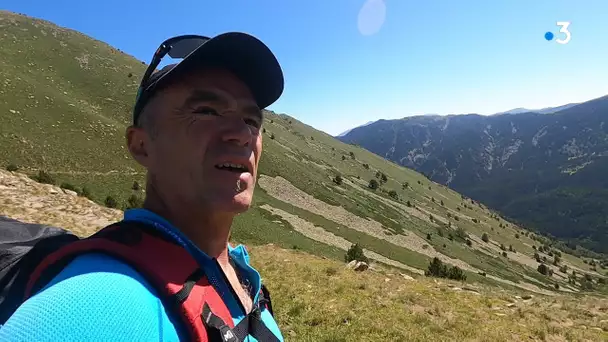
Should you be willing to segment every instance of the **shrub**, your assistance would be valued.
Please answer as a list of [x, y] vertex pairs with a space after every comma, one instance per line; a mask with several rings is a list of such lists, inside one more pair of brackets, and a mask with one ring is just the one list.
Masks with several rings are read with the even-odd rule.
[[454, 239], [453, 235], [451, 233], [448, 235], [448, 239], [451, 241], [455, 240]]
[[406, 205], [408, 207], [412, 207], [412, 206], [409, 200], [407, 200]]
[[467, 239], [466, 242], [467, 246], [471, 247], [472, 245], [472, 241], [469, 239]]
[[598, 277], [597, 281], [599, 285], [600, 284], [605, 285], [606, 283], [606, 279], [601, 277]]
[[559, 290], [559, 284], [557, 283], [555, 283], [554, 286], [555, 289], [558, 290]]
[[55, 180], [51, 175], [51, 174], [43, 170], [39, 170], [38, 174], [34, 177], [35, 180], [40, 183], [47, 184], [51, 184], [51, 185], [55, 184]]
[[561, 271], [559, 272], [566, 273], [567, 273], [568, 269], [567, 265], [562, 265], [559, 270]]
[[365, 163], [363, 164], [362, 164], [365, 169], [369, 169], [369, 164]]
[[373, 190], [374, 190], [378, 189], [379, 185], [378, 181], [377, 181], [374, 179], [373, 179], [369, 181], [368, 187]]
[[351, 245], [345, 256], [345, 262], [349, 262], [353, 260], [362, 261], [367, 263], [368, 259], [364, 254], [363, 250], [359, 244], [357, 243], [356, 243]]
[[438, 236], [443, 237], [445, 236], [443, 235], [445, 235], [443, 230], [440, 226], [439, 228], [438, 226], [437, 231]]
[[342, 179], [341, 175], [337, 175], [333, 178], [333, 182], [338, 185], [341, 185], [343, 183], [343, 179]]
[[463, 270], [456, 266], [452, 266], [449, 270], [448, 272], [448, 276], [447, 276], [449, 279], [465, 281], [466, 279], [466, 275], [465, 275]]
[[263, 128], [262, 131], [262, 133], [266, 133], [266, 128]]
[[343, 154], [342, 157], [343, 162], [346, 158]]
[[542, 274], [544, 275], [548, 275], [549, 273], [549, 266], [548, 268], [545, 264], [541, 263], [537, 268], [537, 271]]
[[459, 221], [459, 217], [458, 216], [454, 216], [454, 220], [457, 221]]
[[581, 289], [586, 290], [593, 290], [593, 286], [592, 282], [585, 279], [581, 282]]
[[489, 242], [489, 237], [487, 233], [483, 233], [482, 237], [482, 241], [483, 241], [487, 243]]
[[381, 181], [384, 183], [386, 183], [388, 179], [387, 180], [387, 176], [383, 173], [381, 173]]
[[441, 207], [442, 206], [444, 206], [444, 203], [442, 199], [440, 202]]
[[432, 240], [430, 239], [432, 238], [430, 233], [427, 233], [426, 239], [428, 240]]
[[425, 273], [426, 276], [435, 277], [445, 278], [464, 281], [466, 280], [466, 276], [462, 270], [456, 266], [452, 266], [452, 267], [448, 269], [447, 265], [443, 264], [441, 260], [435, 257], [430, 263]]
[[557, 266], [561, 261], [561, 258], [556, 255], [554, 256], [553, 265]]
[[137, 191], [139, 191], [141, 188], [140, 184], [136, 181], [134, 181], [132, 186], [132, 190]]
[[520, 237], [518, 233], [516, 233], [515, 236], [516, 239], [520, 239], [518, 238]]
[[20, 168], [16, 165], [11, 163], [12, 164], [7, 165], [6, 168], [7, 171], [12, 172], [16, 171]]
[[118, 207], [118, 203], [116, 199], [115, 198], [111, 196], [107, 196], [104, 202], [106, 207], [111, 208], [116, 208]]
[[81, 193], [80, 191], [80, 196], [90, 199], [92, 199], [92, 196], [89, 188], [85, 186], [83, 186]]
[[435, 202], [435, 201], [434, 197], [431, 197], [431, 200], [434, 204]]
[[271, 133], [270, 135], [270, 139], [273, 140], [275, 139], [275, 137], [274, 133]]
[[398, 195], [396, 191], [394, 190], [390, 190], [389, 193], [389, 195], [391, 198], [398, 199]]
[[502, 244], [501, 243], [500, 248], [502, 251], [506, 251], [506, 248], [504, 244]]
[[429, 220], [432, 222], [434, 222], [434, 218], [432, 214], [429, 214]]
[[133, 75], [130, 71], [127, 76], [130, 78], [134, 76]]
[[404, 190], [408, 188], [409, 187], [409, 183], [408, 182], [404, 182], [403, 184], [402, 182], [402, 189]]
[[472, 220], [474, 223], [478, 223], [478, 220], [475, 218], [472, 219]]
[[130, 195], [130, 196], [127, 201], [127, 205], [126, 209], [140, 208], [143, 207], [144, 199], [134, 194]]
[[464, 240], [468, 239], [469, 238], [468, 234], [464, 228], [462, 227], [458, 227], [456, 230], [456, 236], [461, 239]]
[[502, 254], [503, 257], [507, 257], [508, 255], [506, 251], [503, 251]]
[[349, 152], [349, 154], [351, 158], [351, 159], [355, 159], [355, 155], [354, 152], [350, 151], [352, 152]]

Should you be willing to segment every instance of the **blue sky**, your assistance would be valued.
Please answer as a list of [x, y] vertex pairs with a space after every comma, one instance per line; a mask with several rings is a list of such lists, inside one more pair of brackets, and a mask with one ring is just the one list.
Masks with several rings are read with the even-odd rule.
[[[143, 1], [114, 0], [98, 1], [58, 0], [54, 1], [4, 0], [1, 8], [45, 19], [94, 37], [148, 62], [152, 53], [161, 41], [173, 35], [189, 33], [212, 35], [227, 31], [244, 31], [259, 37], [274, 51], [283, 67], [286, 79], [285, 94], [269, 109], [291, 115], [316, 128], [335, 134], [372, 120], [427, 114], [493, 113], [518, 107], [539, 108], [583, 101], [608, 94], [608, 0], [564, 1], [555, 0], [431, 1], [395, 0], [238, 0], [205, 1], [201, 0]], [[544, 39], [545, 32], [550, 31], [560, 38], [556, 21], [570, 21], [571, 41], [564, 46]]]

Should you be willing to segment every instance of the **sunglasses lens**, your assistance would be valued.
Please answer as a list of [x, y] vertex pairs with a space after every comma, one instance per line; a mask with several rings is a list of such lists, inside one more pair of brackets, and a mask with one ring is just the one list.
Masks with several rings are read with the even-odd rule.
[[204, 43], [209, 40], [208, 38], [198, 37], [189, 38], [181, 39], [171, 44], [171, 48], [168, 53], [169, 56], [173, 58], [184, 58]]

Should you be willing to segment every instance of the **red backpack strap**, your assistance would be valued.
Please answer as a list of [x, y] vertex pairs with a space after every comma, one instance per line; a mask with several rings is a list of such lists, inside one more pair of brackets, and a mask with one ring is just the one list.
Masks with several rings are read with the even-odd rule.
[[201, 316], [205, 304], [232, 329], [234, 326], [230, 312], [197, 263], [185, 249], [162, 236], [153, 229], [145, 228], [143, 224], [123, 221], [103, 229], [91, 237], [74, 242], [49, 255], [34, 270], [26, 287], [25, 300], [38, 291], [45, 285], [64, 267], [78, 255], [99, 252], [109, 255], [127, 263], [146, 278], [157, 291], [166, 308], [176, 315], [183, 329], [189, 336], [188, 341], [210, 341]]

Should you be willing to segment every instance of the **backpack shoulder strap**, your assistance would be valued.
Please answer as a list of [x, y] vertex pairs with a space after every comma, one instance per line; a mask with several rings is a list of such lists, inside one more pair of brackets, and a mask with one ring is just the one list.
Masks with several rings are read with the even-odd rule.
[[[122, 221], [105, 228], [90, 237], [72, 243], [50, 254], [35, 268], [30, 277], [25, 290], [24, 300], [37, 292], [55, 276], [64, 267], [77, 256], [87, 253], [100, 252], [116, 258], [128, 264], [143, 276], [156, 289], [163, 304], [176, 318], [181, 331], [187, 332], [190, 341], [208, 341], [206, 332], [201, 317], [202, 308], [205, 301], [213, 299], [213, 294], [217, 295], [216, 301], [221, 299], [215, 291], [209, 291], [212, 287], [196, 262], [185, 249], [165, 238], [152, 229], [147, 229], [142, 223]], [[226, 317], [227, 307], [223, 313], [220, 305], [214, 305], [214, 309], [220, 313], [222, 317]], [[190, 295], [193, 289], [197, 289], [195, 297]]]
[[261, 289], [259, 297], [260, 306], [264, 307], [269, 311], [272, 316], [274, 316], [274, 311], [273, 311], [271, 299], [270, 294], [265, 284], [261, 284]]

